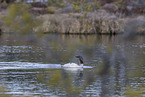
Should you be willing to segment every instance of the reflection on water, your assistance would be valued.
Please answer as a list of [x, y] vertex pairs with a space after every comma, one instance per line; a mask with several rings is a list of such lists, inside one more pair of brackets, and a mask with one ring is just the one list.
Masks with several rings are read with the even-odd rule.
[[[72, 96], [76, 97], [80, 96], [84, 97], [88, 97], [92, 96], [97, 97], [124, 97], [128, 96], [133, 97], [133, 96], [138, 97], [145, 96], [145, 79], [144, 75], [145, 71], [145, 40], [144, 36], [137, 36], [135, 40], [127, 41], [129, 40], [124, 40], [119, 36], [115, 36], [111, 37], [107, 36], [81, 36], [73, 35], [75, 36], [55, 35], [46, 35], [42, 38], [37, 38], [33, 36], [4, 35], [0, 37], [0, 83], [4, 88], [0, 87], [0, 94], [12, 96], [14, 97], [19, 96], [33, 96], [37, 97], [60, 96], [68, 97]], [[66, 63], [73, 62], [78, 63], [74, 55], [79, 55], [81, 54], [84, 58], [86, 68], [61, 68], [61, 64], [62, 65]], [[94, 68], [87, 68], [92, 67]]]

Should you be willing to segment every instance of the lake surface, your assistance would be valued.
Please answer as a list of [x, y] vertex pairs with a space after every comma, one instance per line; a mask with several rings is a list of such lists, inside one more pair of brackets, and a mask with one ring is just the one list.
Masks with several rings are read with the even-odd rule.
[[[75, 35], [45, 35], [42, 37], [36, 37], [32, 35], [14, 35], [10, 34], [0, 36], [0, 94], [4, 97], [23, 97], [27, 96], [32, 97], [134, 97], [145, 97], [145, 36], [138, 36], [131, 40], [125, 39], [120, 36], [105, 36], [90, 35], [86, 36], [82, 35], [81, 36]], [[77, 55], [82, 55], [84, 58], [84, 62], [85, 68], [62, 68], [61, 65], [71, 62], [78, 63], [78, 60], [74, 57]]]

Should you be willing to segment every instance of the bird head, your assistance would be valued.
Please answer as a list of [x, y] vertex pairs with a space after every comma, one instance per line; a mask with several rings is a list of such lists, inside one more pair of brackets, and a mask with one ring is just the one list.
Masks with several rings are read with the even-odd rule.
[[82, 65], [84, 63], [83, 58], [81, 55], [80, 55], [76, 56], [76, 59], [77, 57]]

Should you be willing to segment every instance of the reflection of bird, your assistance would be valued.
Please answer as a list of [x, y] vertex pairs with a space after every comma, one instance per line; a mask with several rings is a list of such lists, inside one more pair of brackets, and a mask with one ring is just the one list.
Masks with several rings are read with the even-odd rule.
[[80, 56], [77, 56], [75, 57], [79, 59], [79, 64], [73, 63], [69, 63], [62, 65], [62, 67], [71, 68], [82, 68], [83, 66], [84, 61], [83, 63], [83, 57], [79, 55]]

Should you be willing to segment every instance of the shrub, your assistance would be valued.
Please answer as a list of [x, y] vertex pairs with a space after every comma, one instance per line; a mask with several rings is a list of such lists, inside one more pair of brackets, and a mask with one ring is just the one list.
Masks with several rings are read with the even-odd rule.
[[36, 19], [28, 10], [29, 8], [29, 6], [24, 5], [21, 3], [16, 3], [11, 5], [10, 5], [8, 9], [8, 14], [3, 17], [3, 21], [6, 28], [5, 30], [7, 30], [7, 32], [17, 32], [21, 34], [25, 34], [29, 33], [33, 31], [33, 27], [34, 28], [41, 24], [41, 21]]
[[54, 7], [47, 7], [47, 13], [50, 14], [54, 14], [56, 10]]

